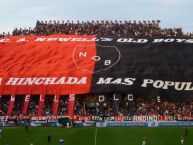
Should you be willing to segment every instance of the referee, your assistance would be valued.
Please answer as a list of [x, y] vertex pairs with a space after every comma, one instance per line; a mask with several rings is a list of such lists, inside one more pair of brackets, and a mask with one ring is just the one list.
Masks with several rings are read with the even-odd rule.
[[49, 133], [48, 138], [48, 144], [50, 145], [51, 141], [51, 135]]
[[0, 140], [2, 138], [3, 130], [1, 126], [0, 129]]
[[186, 127], [185, 132], [185, 136], [188, 136], [188, 129]]

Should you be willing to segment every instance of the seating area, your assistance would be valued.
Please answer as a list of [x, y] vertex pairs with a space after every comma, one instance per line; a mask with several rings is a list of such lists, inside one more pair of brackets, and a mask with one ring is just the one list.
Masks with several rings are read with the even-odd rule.
[[[114, 94], [104, 94], [104, 100], [100, 101], [98, 94], [87, 94], [85, 95], [77, 95], [75, 98], [74, 115], [87, 116], [102, 116], [106, 117], [119, 115], [130, 116], [137, 115], [135, 116], [146, 115], [158, 115], [181, 116], [193, 116], [193, 101], [185, 102], [176, 102], [165, 98], [159, 102], [156, 98], [149, 98], [137, 97], [132, 100], [128, 100], [126, 93], [120, 96], [115, 98]], [[36, 116], [38, 111], [39, 106], [40, 96], [38, 95], [31, 95], [31, 97], [26, 116]], [[54, 95], [46, 95], [45, 98], [42, 112], [42, 116], [47, 116], [52, 115], [53, 106], [54, 100]], [[26, 97], [17, 95], [15, 98], [14, 106], [12, 111], [11, 116], [22, 116], [22, 111], [25, 98]], [[68, 96], [63, 96], [63, 94], [60, 98], [59, 102], [57, 115], [61, 116], [62, 115], [67, 115], [68, 105]], [[7, 95], [0, 98], [0, 115], [6, 115], [8, 111], [11, 97]]]
[[159, 37], [163, 36], [168, 37], [193, 37], [192, 33], [185, 33], [182, 28], [161, 28], [160, 24], [160, 20], [145, 21], [129, 20], [120, 21], [116, 20], [107, 20], [77, 21], [76, 22], [72, 21], [63, 21], [65, 20], [59, 21], [55, 21], [57, 20], [51, 21], [42, 21], [38, 20], [36, 23], [34, 28], [31, 27], [27, 28], [22, 28], [18, 27], [14, 29], [12, 33], [9, 32], [7, 33], [0, 34], [0, 37], [9, 36], [16, 36], [37, 35], [50, 35], [55, 34], [76, 35], [90, 35], [111, 36], [117, 36], [138, 37]]

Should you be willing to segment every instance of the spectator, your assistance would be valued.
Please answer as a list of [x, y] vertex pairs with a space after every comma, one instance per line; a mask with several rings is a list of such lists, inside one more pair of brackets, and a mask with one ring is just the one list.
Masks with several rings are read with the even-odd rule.
[[161, 29], [159, 25], [160, 21], [159, 20], [155, 21], [129, 21], [125, 20], [124, 22], [115, 20], [115, 21], [109, 20], [111, 21], [84, 21], [80, 22], [78, 21], [75, 23], [68, 20], [67, 22], [61, 21], [63, 22], [57, 21], [37, 21], [36, 24], [35, 28], [15, 28], [12, 33], [13, 36], [34, 35], [47, 35], [56, 34], [77, 35], [89, 35], [116, 36], [143, 37], [161, 36], [174, 37], [186, 36], [188, 37], [193, 35], [191, 34], [182, 32], [182, 28], [169, 28]]

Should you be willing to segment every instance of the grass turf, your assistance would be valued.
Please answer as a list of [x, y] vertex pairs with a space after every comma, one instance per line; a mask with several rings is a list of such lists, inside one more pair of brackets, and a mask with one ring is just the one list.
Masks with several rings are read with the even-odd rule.
[[[63, 128], [51, 128], [47, 127], [45, 128], [31, 128], [26, 132], [24, 128], [4, 128], [2, 137], [0, 140], [0, 145], [5, 145], [9, 142], [9, 145], [29, 145], [32, 140], [34, 145], [48, 145], [47, 139], [48, 133], [52, 136], [50, 145], [59, 145], [59, 139], [64, 136], [65, 141], [65, 145], [141, 145], [143, 135], [147, 137], [147, 145], [180, 145], [180, 136], [183, 135], [184, 137], [185, 128], [181, 127], [147, 128], [134, 127], [130, 128], [96, 128], [81, 128], [73, 128], [69, 129]], [[184, 145], [193, 145], [193, 128], [188, 128], [188, 135], [185, 139]]]

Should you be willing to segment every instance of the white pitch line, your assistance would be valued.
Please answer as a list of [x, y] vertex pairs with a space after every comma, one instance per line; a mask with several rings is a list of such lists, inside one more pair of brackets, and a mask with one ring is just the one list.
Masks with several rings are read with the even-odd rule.
[[97, 144], [97, 128], [96, 126], [95, 133], [95, 145]]

